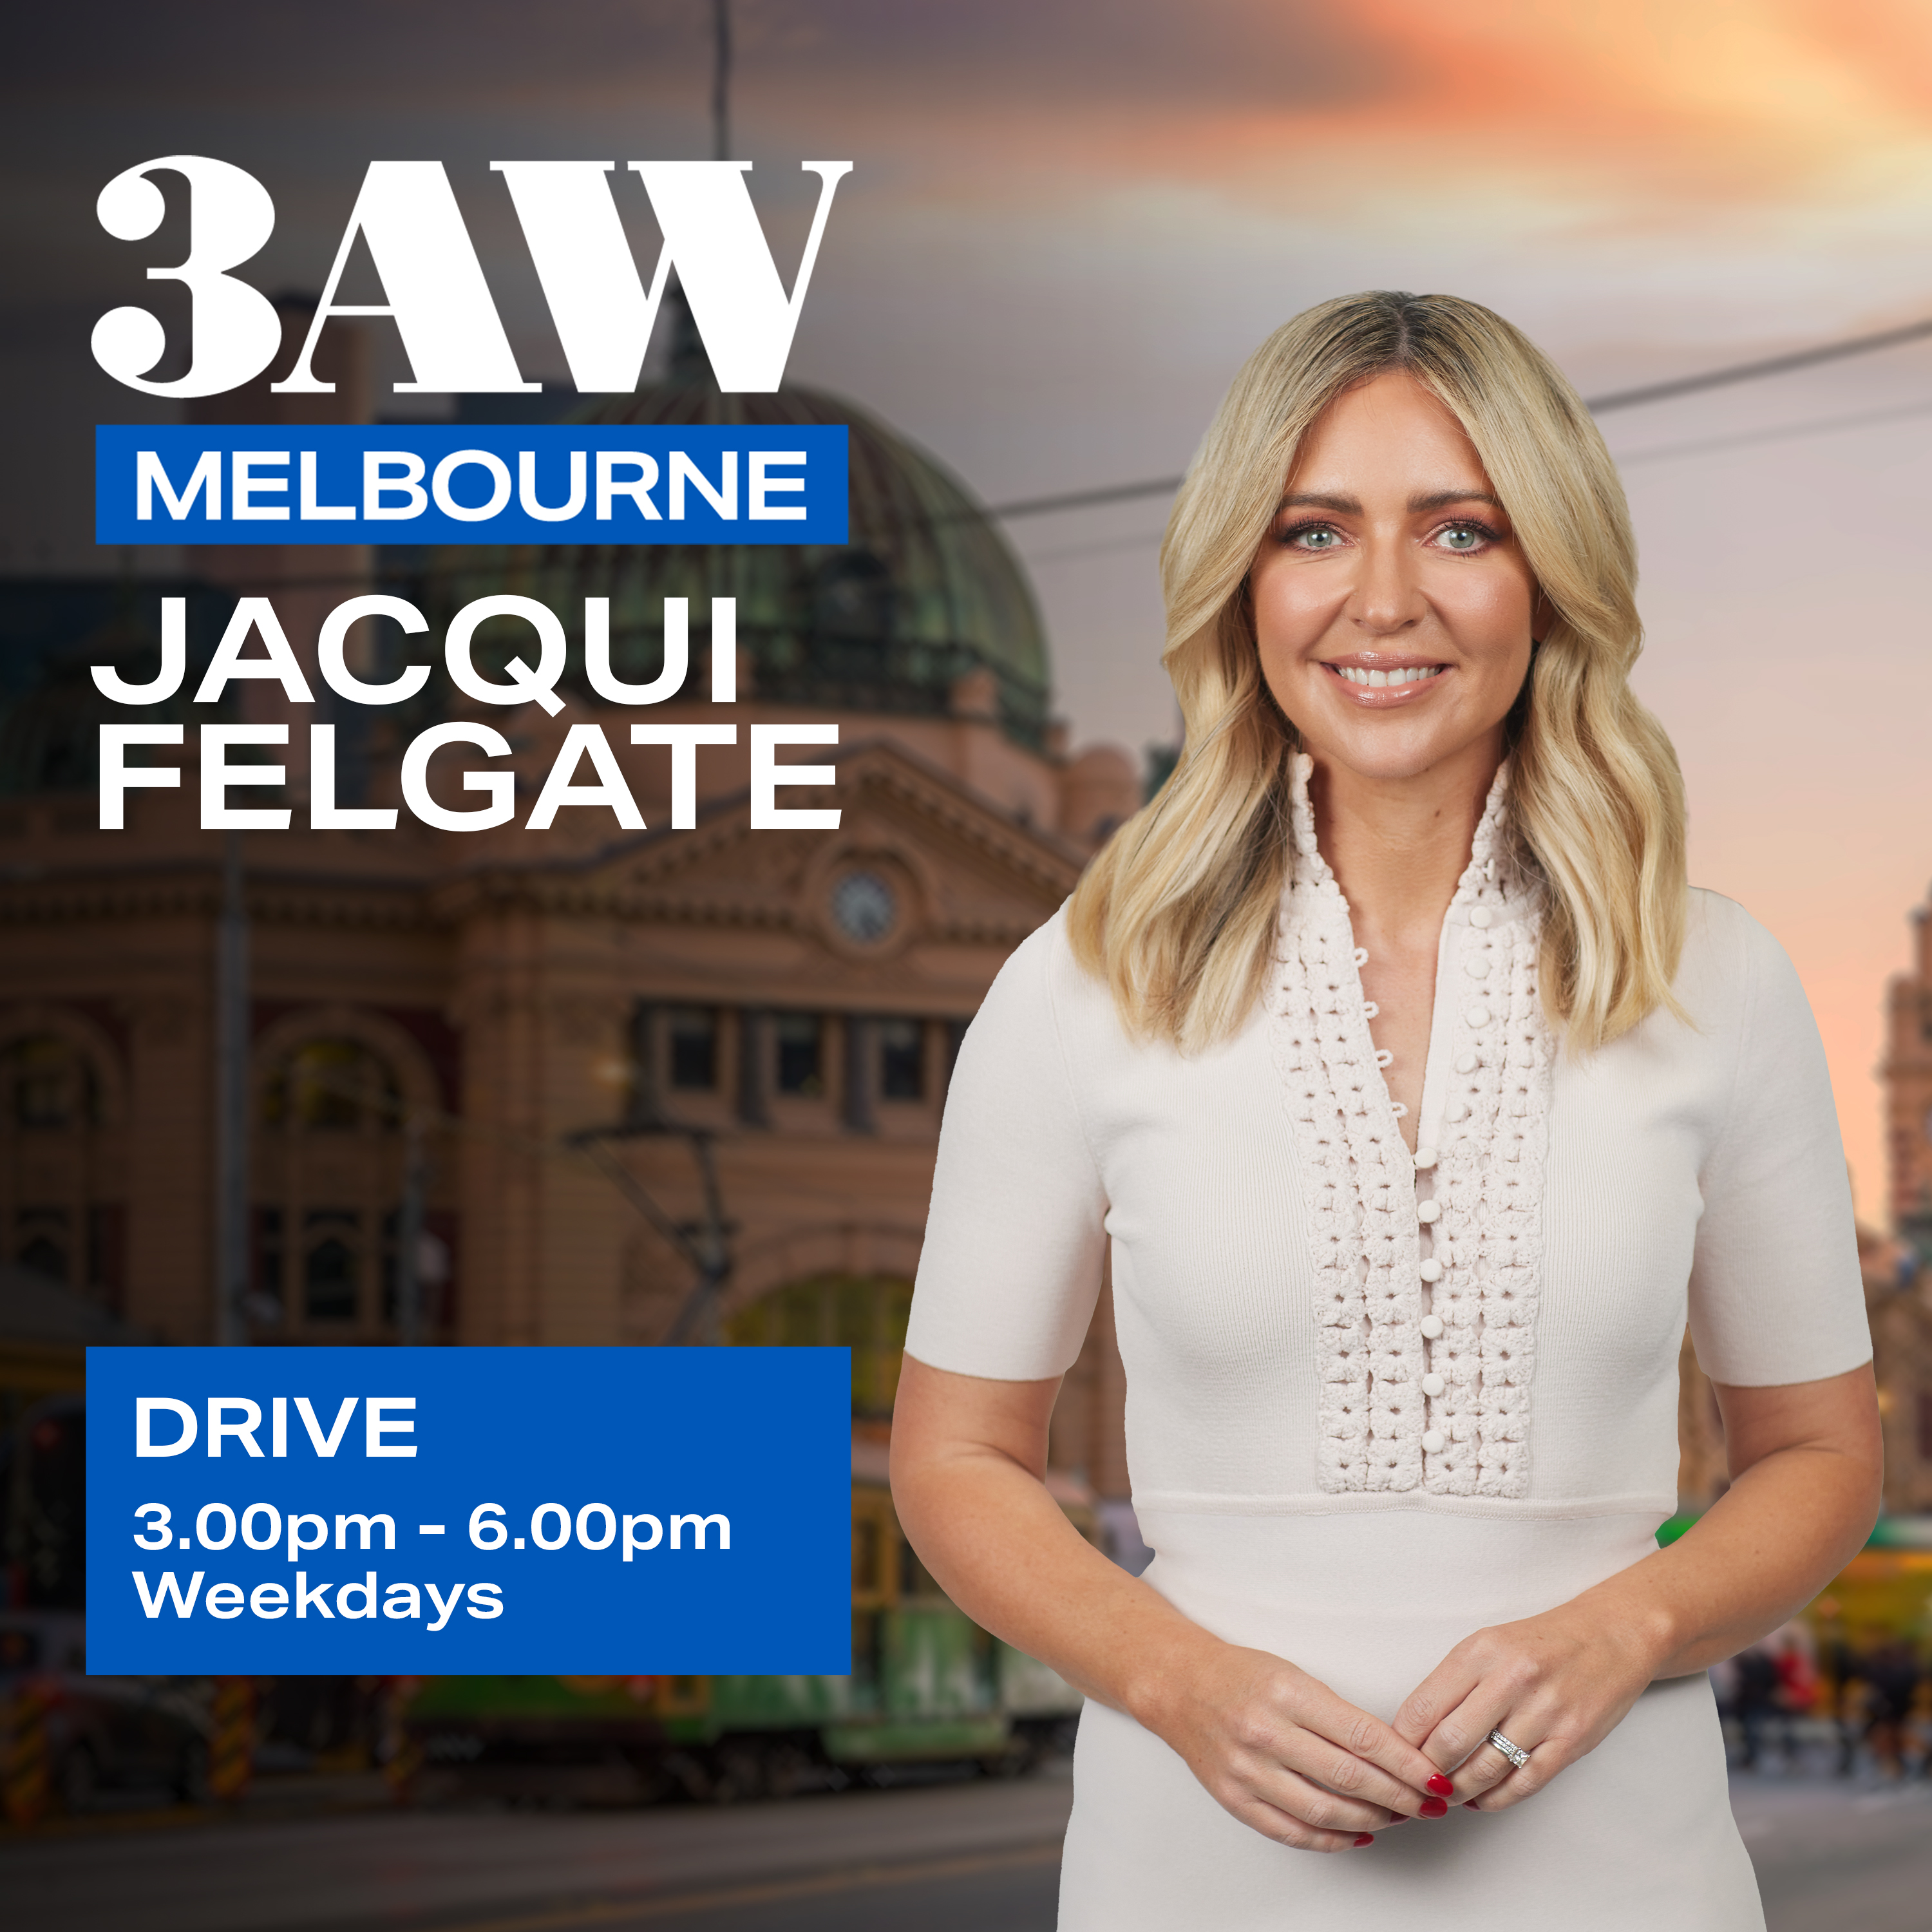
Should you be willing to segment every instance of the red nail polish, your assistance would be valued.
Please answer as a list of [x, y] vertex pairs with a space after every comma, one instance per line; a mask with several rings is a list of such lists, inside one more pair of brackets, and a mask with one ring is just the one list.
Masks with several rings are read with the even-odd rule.
[[1354, 1840], [1354, 1845], [1357, 1847], [1366, 1846], [1374, 1843], [1374, 1834], [1370, 1833], [1362, 1833], [1356, 1835]]
[[1453, 1795], [1454, 1785], [1451, 1779], [1438, 1772], [1430, 1776], [1426, 1780], [1426, 1789], [1432, 1795], [1444, 1798]]
[[1424, 1802], [1420, 1808], [1420, 1815], [1424, 1817], [1436, 1818], [1446, 1815], [1448, 1806], [1445, 1802], [1440, 1798], [1431, 1797]]
[[1473, 1810], [1480, 1810], [1480, 1806], [1477, 1800], [1464, 1801], [1464, 1808]]

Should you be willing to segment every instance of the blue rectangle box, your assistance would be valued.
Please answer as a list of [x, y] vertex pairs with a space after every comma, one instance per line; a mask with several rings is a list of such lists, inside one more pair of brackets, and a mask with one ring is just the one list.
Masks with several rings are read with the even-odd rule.
[[88, 1642], [92, 1672], [133, 1674], [844, 1674], [850, 1671], [850, 1355], [844, 1348], [90, 1348], [88, 1371]]
[[800, 544], [839, 546], [848, 540], [847, 429], [843, 425], [98, 425], [96, 433], [96, 542], [117, 544]]

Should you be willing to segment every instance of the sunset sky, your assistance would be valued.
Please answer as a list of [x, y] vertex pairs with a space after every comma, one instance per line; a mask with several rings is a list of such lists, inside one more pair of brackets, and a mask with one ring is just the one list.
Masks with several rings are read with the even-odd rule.
[[[1347, 9], [1299, 4], [740, 0], [735, 142], [788, 274], [810, 208], [800, 158], [852, 158], [815, 275], [790, 373], [854, 398], [927, 446], [993, 502], [1172, 474], [1182, 468], [1234, 368], [1277, 321], [1324, 296], [1372, 285], [1458, 292], [1519, 321], [1592, 394], [1932, 314], [1932, 10], [1917, 0], [1358, 0]], [[1932, 344], [1606, 417], [1640, 529], [1649, 641], [1640, 684], [1679, 745], [1693, 800], [1694, 877], [1744, 902], [1792, 952], [1824, 1026], [1862, 1212], [1885, 1212], [1876, 1066], [1883, 982], [1907, 960], [1906, 916], [1932, 877], [1932, 651], [1928, 650], [1925, 520], [1932, 502]], [[0, 572], [98, 569], [86, 532], [87, 424], [140, 414], [86, 360], [93, 316], [140, 294], [134, 254], [93, 228], [92, 197], [118, 169], [170, 152], [214, 153], [251, 168], [275, 194], [281, 224], [253, 273], [265, 286], [319, 284], [368, 159], [434, 156], [448, 163], [530, 374], [561, 376], [562, 365], [490, 160], [551, 155], [616, 159], [708, 152], [706, 8], [674, 4], [204, 4], [46, 10], [16, 25], [3, 140], [28, 190], [0, 208], [10, 264], [0, 337], [9, 442], [44, 457], [5, 482]], [[1153, 560], [1165, 506], [1154, 500], [1013, 525], [1042, 599], [1074, 735], [1142, 746], [1172, 735]], [[1772, 433], [1858, 414], [1881, 418], [1798, 436]]]

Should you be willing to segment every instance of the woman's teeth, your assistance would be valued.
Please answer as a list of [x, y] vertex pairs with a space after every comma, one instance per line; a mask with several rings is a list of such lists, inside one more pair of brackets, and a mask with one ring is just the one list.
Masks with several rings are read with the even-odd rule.
[[1383, 670], [1367, 670], [1352, 667], [1336, 667], [1342, 677], [1352, 683], [1371, 688], [1384, 688], [1430, 680], [1439, 674], [1444, 666], [1435, 665]]

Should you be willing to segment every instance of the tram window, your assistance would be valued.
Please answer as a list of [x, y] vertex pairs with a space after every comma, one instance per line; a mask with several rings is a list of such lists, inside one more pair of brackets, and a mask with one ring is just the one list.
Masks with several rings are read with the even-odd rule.
[[670, 1087], [677, 1090], [710, 1091], [716, 1089], [718, 1075], [718, 1015], [714, 1009], [700, 1007], [672, 1007], [666, 1014], [666, 1031]]
[[916, 1101], [925, 1097], [924, 1029], [920, 1021], [887, 1018], [878, 1022], [880, 1092], [885, 1099]]
[[903, 1600], [944, 1600], [944, 1593], [920, 1558], [909, 1542], [902, 1542], [900, 1546], [900, 1595]]
[[776, 1018], [776, 1085], [779, 1094], [815, 1098], [823, 1094], [823, 1023], [817, 1015], [781, 1014]]

